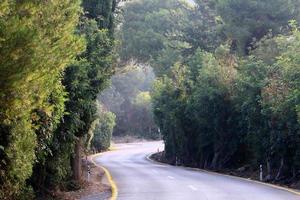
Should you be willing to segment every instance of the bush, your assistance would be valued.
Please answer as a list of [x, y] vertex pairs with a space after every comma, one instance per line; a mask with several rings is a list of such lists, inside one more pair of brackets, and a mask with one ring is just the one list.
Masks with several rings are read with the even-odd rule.
[[94, 131], [92, 132], [93, 136], [91, 136], [91, 148], [99, 152], [99, 151], [103, 151], [107, 150], [110, 146], [110, 142], [112, 137], [113, 129], [115, 125], [116, 115], [111, 112], [104, 111], [101, 107], [100, 105], [99, 107], [99, 117], [96, 122]]

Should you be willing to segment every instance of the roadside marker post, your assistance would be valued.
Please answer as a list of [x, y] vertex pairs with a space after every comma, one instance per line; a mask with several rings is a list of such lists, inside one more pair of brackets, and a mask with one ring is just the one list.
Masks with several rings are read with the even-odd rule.
[[263, 169], [261, 164], [260, 167], [260, 181], [263, 181]]

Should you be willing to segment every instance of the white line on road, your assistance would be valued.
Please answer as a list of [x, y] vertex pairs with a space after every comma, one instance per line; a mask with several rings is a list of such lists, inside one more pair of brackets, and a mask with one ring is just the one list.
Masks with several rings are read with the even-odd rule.
[[174, 180], [175, 178], [171, 176], [168, 176], [168, 178]]
[[192, 185], [189, 185], [188, 187], [193, 190], [195, 191], [199, 190], [197, 188]]

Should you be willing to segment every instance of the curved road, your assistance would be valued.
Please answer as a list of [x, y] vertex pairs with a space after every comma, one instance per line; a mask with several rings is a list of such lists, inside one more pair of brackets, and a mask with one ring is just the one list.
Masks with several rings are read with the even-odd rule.
[[117, 185], [118, 189], [118, 200], [300, 200], [300, 196], [283, 190], [277, 189], [257, 183], [235, 178], [178, 167], [157, 164], [145, 159], [151, 152], [156, 152], [158, 148], [163, 149], [162, 142], [149, 142], [147, 143], [142, 143], [122, 144], [116, 145], [117, 150], [105, 153], [95, 158], [94, 160], [108, 169]]

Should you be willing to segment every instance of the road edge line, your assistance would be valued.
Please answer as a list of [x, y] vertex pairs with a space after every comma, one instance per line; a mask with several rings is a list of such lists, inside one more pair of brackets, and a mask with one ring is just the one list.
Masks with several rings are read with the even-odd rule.
[[250, 179], [236, 176], [225, 174], [220, 173], [206, 170], [202, 169], [189, 167], [181, 166], [175, 166], [170, 164], [164, 163], [154, 160], [151, 158], [150, 157], [157, 153], [150, 153], [146, 158], [147, 160], [156, 164], [162, 165], [166, 165], [170, 166], [177, 167], [185, 169], [190, 169], [196, 171], [205, 172], [210, 174], [219, 175], [226, 177], [228, 177], [232, 178], [246, 181], [259, 184], [277, 189], [292, 193], [296, 195], [300, 196], [300, 191], [299, 191], [292, 189], [276, 185], [268, 183], [262, 182], [255, 180]]
[[117, 200], [118, 193], [118, 189], [116, 184], [112, 177], [111, 172], [110, 174], [109, 170], [102, 166], [98, 164], [94, 161], [94, 158], [101, 155], [103, 153], [99, 153], [97, 154], [91, 155], [91, 162], [95, 165], [101, 168], [104, 172], [107, 178], [111, 188], [111, 192], [112, 194], [110, 200]]

